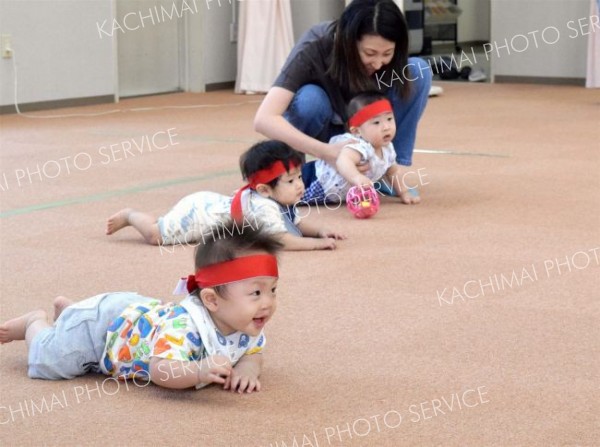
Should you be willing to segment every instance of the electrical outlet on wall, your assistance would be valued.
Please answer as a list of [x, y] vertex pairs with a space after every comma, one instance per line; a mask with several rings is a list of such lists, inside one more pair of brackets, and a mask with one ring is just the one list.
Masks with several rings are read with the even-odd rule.
[[3, 59], [4, 58], [12, 58], [13, 54], [12, 43], [12, 36], [8, 34], [4, 34], [0, 36], [0, 51]]

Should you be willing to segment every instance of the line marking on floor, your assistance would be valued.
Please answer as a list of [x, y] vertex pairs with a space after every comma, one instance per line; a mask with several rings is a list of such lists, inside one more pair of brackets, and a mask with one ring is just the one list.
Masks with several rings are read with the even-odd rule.
[[[199, 181], [208, 180], [231, 175], [239, 174], [239, 170], [231, 170], [229, 171], [223, 171], [196, 177], [187, 177], [160, 182], [149, 183], [149, 184], [96, 194], [52, 202], [39, 204], [21, 208], [0, 212], [0, 218], [4, 218], [19, 215], [26, 214], [38, 211], [78, 204], [89, 203], [103, 200], [104, 199], [126, 195], [134, 193], [153, 190], [175, 185], [190, 183]], [[477, 156], [501, 158], [510, 158], [510, 155], [490, 153], [479, 153], [461, 152], [446, 150], [438, 150], [414, 149], [414, 153], [455, 155], [464, 156]]]
[[464, 152], [448, 150], [438, 150], [418, 149], [413, 150], [415, 153], [434, 154], [456, 155], [463, 156], [479, 156], [484, 157], [505, 158], [510, 158], [510, 155], [505, 154], [491, 153]]
[[96, 194], [52, 202], [39, 204], [26, 207], [13, 209], [0, 213], [0, 218], [9, 217], [44, 210], [78, 204], [89, 203], [99, 201], [104, 199], [126, 195], [134, 193], [153, 190], [170, 186], [218, 178], [238, 174], [239, 176], [239, 170], [229, 170], [196, 177], [187, 177], [160, 182], [156, 182], [138, 186]]

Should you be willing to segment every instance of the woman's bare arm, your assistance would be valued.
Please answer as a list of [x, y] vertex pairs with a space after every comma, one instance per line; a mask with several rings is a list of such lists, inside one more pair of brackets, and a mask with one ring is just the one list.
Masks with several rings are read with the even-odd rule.
[[297, 129], [286, 120], [283, 115], [292, 101], [294, 93], [286, 89], [279, 87], [272, 87], [267, 94], [257, 112], [254, 121], [254, 129], [268, 138], [282, 141], [299, 151], [316, 157], [324, 160], [335, 166], [335, 161], [341, 149], [347, 143], [344, 141], [332, 145], [322, 142], [303, 133]]

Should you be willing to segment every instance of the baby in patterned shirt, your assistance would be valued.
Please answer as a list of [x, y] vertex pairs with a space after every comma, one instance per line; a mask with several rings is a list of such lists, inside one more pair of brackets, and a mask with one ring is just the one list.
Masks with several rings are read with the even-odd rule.
[[[404, 204], [415, 204], [420, 202], [420, 198], [415, 194], [416, 190], [402, 189], [401, 169], [396, 160], [396, 154], [392, 141], [396, 133], [396, 126], [393, 112], [389, 99], [377, 92], [365, 92], [354, 97], [348, 105], [348, 114], [350, 118], [348, 124], [348, 133], [332, 137], [330, 144], [346, 140], [355, 140], [344, 146], [337, 159], [335, 167], [322, 160], [307, 163], [301, 168], [306, 190], [302, 200], [308, 203], [337, 202], [344, 201], [349, 189], [354, 186], [371, 186], [375, 183], [379, 183], [378, 189], [383, 190], [391, 188]], [[370, 168], [362, 174], [356, 166], [368, 164]]]
[[130, 292], [106, 293], [75, 303], [64, 297], [54, 299], [55, 321], [50, 325], [45, 311], [37, 310], [0, 324], [0, 344], [26, 339], [28, 347], [28, 377], [53, 380], [73, 378], [91, 372], [101, 373], [117, 378], [150, 381], [162, 387], [180, 389], [193, 387], [200, 388], [212, 383], [221, 384], [225, 390], [250, 393], [261, 389], [259, 380], [262, 364], [262, 351], [266, 342], [263, 329], [276, 310], [276, 292], [278, 272], [276, 255], [282, 245], [277, 239], [261, 230], [248, 230], [241, 233], [233, 231], [231, 237], [206, 241], [196, 249], [195, 259], [196, 273], [180, 281], [179, 288], [186, 288], [190, 294], [178, 304], [166, 303]]
[[147, 243], [155, 245], [200, 244], [211, 238], [219, 238], [225, 233], [221, 227], [233, 219], [238, 233], [248, 227], [255, 228], [261, 225], [267, 233], [276, 234], [287, 250], [336, 249], [336, 240], [345, 239], [343, 234], [319, 227], [296, 214], [296, 206], [305, 191], [301, 175], [303, 156], [283, 142], [271, 140], [257, 143], [241, 156], [240, 167], [244, 178], [250, 182], [232, 197], [212, 192], [202, 191], [184, 197], [164, 216], [157, 219], [149, 214], [126, 208], [111, 216], [107, 221], [106, 234], [110, 235], [128, 226], [132, 226], [143, 236]]

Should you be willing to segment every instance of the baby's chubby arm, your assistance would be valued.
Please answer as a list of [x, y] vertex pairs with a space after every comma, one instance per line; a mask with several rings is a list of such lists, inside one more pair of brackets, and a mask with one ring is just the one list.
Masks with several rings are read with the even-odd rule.
[[263, 360], [261, 353], [254, 353], [256, 354], [244, 355], [233, 368], [231, 373], [225, 380], [223, 389], [241, 393], [245, 392], [250, 393], [254, 391], [260, 391], [261, 385], [258, 379], [261, 373]]
[[[283, 245], [285, 251], [305, 251], [316, 250], [335, 249], [336, 247], [334, 238], [301, 237], [295, 236], [286, 232], [278, 235], [278, 239]], [[302, 223], [298, 224], [298, 226], [303, 233], [302, 228]]]
[[[359, 152], [346, 145], [341, 151], [336, 161], [336, 169], [348, 182], [354, 186], [371, 186], [373, 182], [367, 177], [359, 171], [357, 165], [361, 162], [362, 156]], [[368, 170], [368, 163], [367, 165], [366, 164]]]
[[205, 358], [200, 361], [189, 361], [173, 360], [156, 357], [151, 357], [149, 368], [151, 381], [157, 385], [162, 387], [174, 389], [183, 389], [193, 387], [201, 383], [214, 383], [225, 384], [227, 379], [232, 375], [232, 367], [230, 361], [225, 356], [219, 355], [214, 355]]
[[278, 239], [283, 245], [283, 249], [287, 251], [303, 251], [333, 249], [335, 248], [335, 239], [345, 237], [334, 237], [332, 233], [324, 230], [314, 224], [309, 224], [305, 218], [311, 211], [310, 207], [306, 209], [306, 213], [303, 217], [297, 216], [294, 221], [302, 236], [293, 234], [288, 232], [282, 212], [281, 208], [273, 201], [264, 201], [259, 208], [253, 211], [249, 216], [252, 216], [257, 226], [262, 225], [264, 229]]
[[297, 225], [304, 237], [298, 237], [286, 232], [278, 235], [279, 240], [284, 246], [284, 250], [293, 251], [304, 251], [317, 250], [336, 249], [336, 240], [346, 239], [345, 235], [332, 231], [328, 230], [302, 219]]
[[322, 227], [311, 222], [306, 220], [302, 220], [298, 223], [298, 227], [301, 231], [304, 236], [319, 238], [330, 238], [338, 240], [343, 240], [348, 238], [344, 234]]

